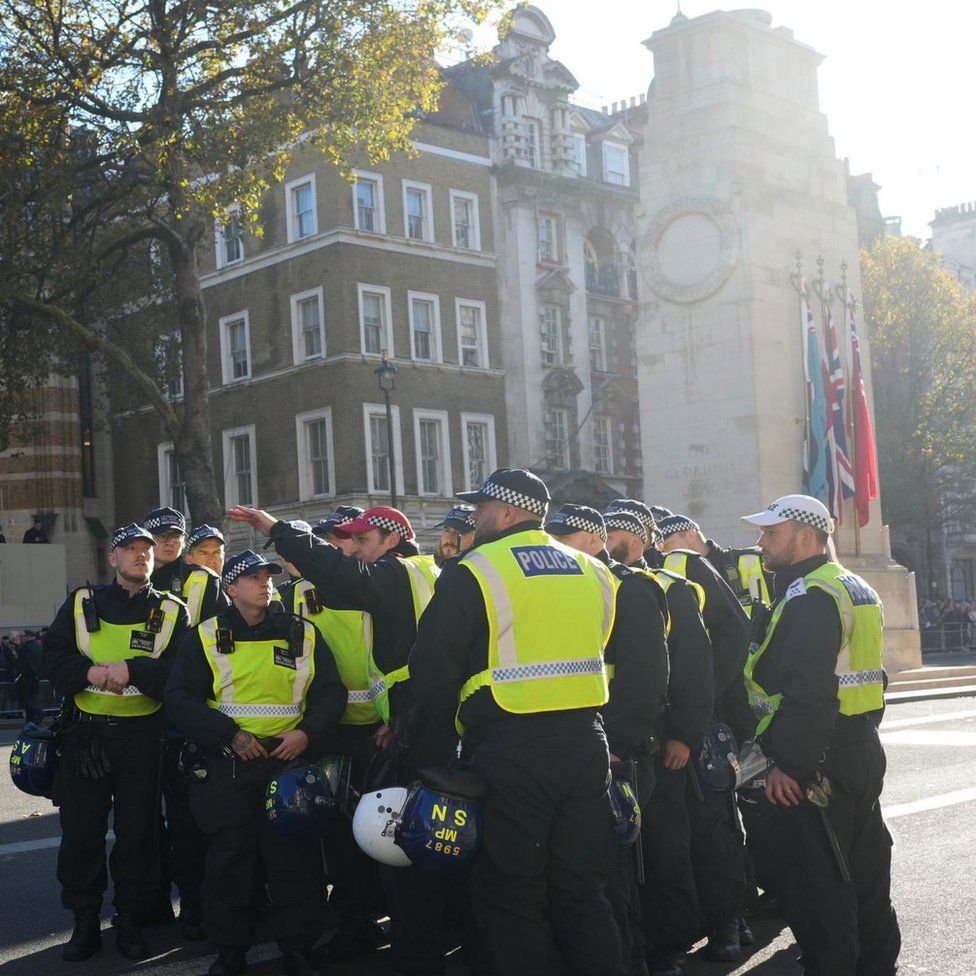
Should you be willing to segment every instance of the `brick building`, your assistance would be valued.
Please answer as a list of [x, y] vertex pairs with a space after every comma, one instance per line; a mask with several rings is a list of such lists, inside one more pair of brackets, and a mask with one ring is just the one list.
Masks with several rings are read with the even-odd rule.
[[[253, 503], [281, 515], [313, 520], [340, 503], [365, 505], [390, 503], [385, 402], [375, 372], [385, 350], [398, 368], [393, 404], [395, 486], [398, 502], [421, 530], [443, 516], [455, 492], [478, 482], [492, 467], [507, 460], [505, 394], [498, 312], [488, 141], [463, 98], [449, 92], [439, 112], [414, 130], [415, 157], [397, 157], [377, 167], [358, 169], [351, 185], [317, 152], [297, 153], [283, 183], [273, 190], [262, 209], [265, 234], [260, 240], [243, 234], [234, 219], [215, 229], [214, 248], [200, 259], [208, 322], [214, 459], [226, 506]], [[178, 466], [153, 412], [146, 407], [115, 418], [117, 520], [136, 518], [158, 503], [186, 506]], [[155, 473], [142, 481], [126, 477], [133, 470]]]

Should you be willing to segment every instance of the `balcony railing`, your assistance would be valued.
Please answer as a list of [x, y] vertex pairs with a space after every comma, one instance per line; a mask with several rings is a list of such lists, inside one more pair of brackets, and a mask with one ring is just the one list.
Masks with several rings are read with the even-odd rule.
[[585, 278], [586, 290], [593, 294], [615, 297], [620, 297], [620, 282], [618, 265], [609, 264], [602, 267], [598, 267], [592, 264], [585, 264]]

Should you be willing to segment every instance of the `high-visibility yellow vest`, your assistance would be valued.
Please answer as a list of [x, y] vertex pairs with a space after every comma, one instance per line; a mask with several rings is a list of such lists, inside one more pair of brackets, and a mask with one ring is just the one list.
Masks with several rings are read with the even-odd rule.
[[216, 586], [219, 582], [219, 578], [216, 573], [206, 567], [188, 565], [188, 573], [182, 587], [183, 598], [186, 603], [191, 626], [197, 626], [201, 621], [203, 601], [206, 593], [208, 583], [212, 580]]
[[[373, 626], [372, 615], [363, 613], [362, 617], [363, 639], [368, 649], [368, 662], [367, 667], [370, 686], [369, 695], [377, 712], [386, 724], [390, 719], [389, 691], [394, 685], [409, 679], [409, 669], [406, 665], [385, 674], [377, 667], [373, 653]], [[406, 571], [411, 590], [415, 620], [417, 624], [433, 593], [435, 584], [440, 572], [432, 556], [426, 555], [403, 557], [399, 561]]]
[[315, 628], [310, 621], [303, 621], [303, 636], [300, 655], [291, 658], [287, 637], [258, 641], [235, 641], [233, 653], [221, 653], [217, 648], [218, 617], [213, 617], [199, 625], [198, 631], [205, 655], [212, 670], [214, 699], [207, 701], [208, 706], [231, 717], [240, 728], [260, 738], [276, 736], [292, 730], [300, 723], [306, 707], [305, 696], [314, 676]]
[[[76, 591], [73, 609], [76, 643], [79, 651], [95, 663], [114, 663], [140, 657], [158, 658], [167, 647], [171, 639], [182, 608], [178, 600], [165, 596], [158, 605], [164, 617], [159, 631], [153, 634], [145, 624], [141, 629], [136, 625], [111, 623], [99, 618], [99, 630], [90, 633], [86, 625], [83, 606], [84, 599], [89, 596], [94, 599], [94, 592], [86, 588]], [[90, 714], [129, 717], [149, 715], [161, 709], [161, 702], [142, 693], [133, 685], [126, 686], [122, 694], [102, 690], [89, 684], [86, 689], [74, 695], [75, 706]]]
[[[627, 567], [632, 574], [639, 574], [653, 581], [655, 585], [659, 586], [666, 596], [667, 591], [670, 586], [678, 578], [673, 574], [664, 574], [667, 580], [666, 585], [656, 576], [653, 570], [635, 567]], [[665, 616], [665, 635], [669, 638], [671, 630], [671, 615], [666, 603]], [[608, 682], [612, 683], [615, 675], [615, 663], [607, 662], [606, 667]], [[627, 576], [617, 576], [619, 586]], [[698, 584], [690, 584], [694, 587]]]
[[851, 716], [881, 709], [884, 705], [883, 628], [883, 608], [877, 593], [863, 580], [837, 563], [828, 562], [805, 576], [794, 581], [774, 607], [762, 646], [749, 654], [744, 673], [749, 699], [758, 721], [756, 736], [760, 735], [769, 725], [782, 702], [782, 693], [769, 695], [754, 678], [756, 666], [772, 641], [779, 621], [788, 602], [814, 588], [822, 589], [832, 597], [837, 605], [842, 627], [842, 636], [835, 671], [838, 678], [838, 696], [841, 714]]
[[370, 648], [366, 643], [363, 625], [364, 610], [339, 610], [322, 606], [316, 613], [310, 612], [308, 602], [310, 593], [314, 593], [315, 587], [305, 579], [296, 582], [294, 589], [294, 613], [312, 622], [331, 649], [342, 681], [347, 690], [347, 705], [339, 724], [362, 725], [375, 723], [381, 719], [370, 696], [369, 663]]
[[[704, 589], [701, 585], [689, 579], [682, 573], [669, 568], [663, 569], [652, 569], [647, 571], [662, 587], [666, 594], [672, 585], [679, 581], [691, 588], [697, 601], [700, 614], [704, 611], [706, 597]], [[687, 561], [683, 565], [686, 569]]]
[[762, 565], [761, 554], [751, 552], [743, 552], [738, 555], [737, 562], [737, 568], [742, 589], [750, 597], [742, 603], [747, 613], [751, 617], [752, 599], [757, 598], [768, 607], [772, 602]]
[[[484, 599], [489, 628], [487, 668], [469, 678], [460, 691], [459, 705], [480, 688], [489, 687], [496, 704], [509, 713], [532, 713], [600, 706], [608, 701], [608, 682], [603, 655], [614, 622], [617, 579], [603, 563], [566, 546], [539, 529], [530, 529], [484, 544], [468, 552], [460, 562], [474, 575]], [[465, 731], [457, 719], [458, 733]]]

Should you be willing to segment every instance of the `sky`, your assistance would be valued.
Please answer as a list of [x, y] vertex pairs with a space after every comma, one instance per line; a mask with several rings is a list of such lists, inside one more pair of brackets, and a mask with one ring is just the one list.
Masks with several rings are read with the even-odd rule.
[[[932, 0], [920, 5], [880, 0], [766, 0], [755, 5], [772, 13], [773, 25], [791, 28], [796, 38], [825, 56], [819, 70], [820, 108], [826, 115], [838, 158], [850, 158], [852, 173], [871, 172], [879, 185], [882, 214], [902, 217], [903, 232], [925, 239], [931, 235], [928, 226], [938, 208], [976, 200], [976, 115], [973, 111], [976, 28], [976, 5], [966, 0]], [[653, 58], [640, 42], [667, 25], [677, 8], [676, 0], [536, 0], [536, 4], [549, 17], [558, 36], [549, 54], [564, 63], [581, 84], [575, 99], [595, 108], [645, 92], [653, 72]], [[717, 9], [740, 9], [738, 4], [719, 5], [709, 0], [682, 0], [682, 12], [693, 18]]]

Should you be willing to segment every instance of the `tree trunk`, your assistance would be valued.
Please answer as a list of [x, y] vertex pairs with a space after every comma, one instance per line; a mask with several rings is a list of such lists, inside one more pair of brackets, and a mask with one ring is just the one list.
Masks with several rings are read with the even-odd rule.
[[215, 476], [214, 459], [210, 422], [206, 319], [196, 262], [195, 246], [184, 239], [179, 246], [170, 247], [173, 263], [177, 316], [181, 338], [184, 387], [184, 410], [181, 436], [174, 446], [183, 477], [193, 525], [206, 523], [221, 526], [225, 515]]

